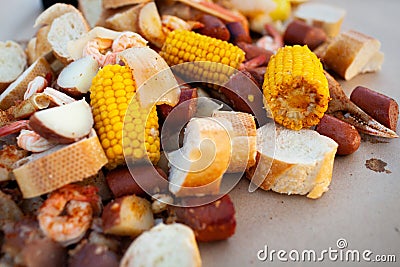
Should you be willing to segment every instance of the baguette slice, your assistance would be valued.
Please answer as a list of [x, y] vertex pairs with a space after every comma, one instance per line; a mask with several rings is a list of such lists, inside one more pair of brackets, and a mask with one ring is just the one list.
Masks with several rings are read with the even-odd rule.
[[218, 194], [220, 190], [220, 185], [222, 176], [228, 168], [231, 156], [231, 141], [229, 136], [229, 132], [222, 123], [215, 119], [211, 118], [192, 118], [186, 127], [183, 143], [183, 147], [179, 150], [172, 152], [168, 154], [171, 166], [169, 176], [170, 185], [169, 190], [177, 196], [188, 196], [208, 194]]
[[103, 0], [103, 7], [106, 9], [113, 9], [122, 7], [130, 5], [137, 4], [145, 3], [150, 1], [152, 0]]
[[43, 26], [52, 24], [53, 20], [67, 13], [72, 12], [76, 12], [77, 10], [73, 5], [62, 3], [56, 3], [48, 8], [39, 15], [36, 19], [33, 27]]
[[320, 3], [311, 2], [309, 3], [305, 3], [300, 5], [296, 11], [294, 15], [295, 18], [302, 20], [313, 26], [318, 27], [323, 29], [328, 36], [332, 37], [337, 35], [340, 31], [343, 20], [346, 14], [346, 10], [331, 5]]
[[35, 36], [28, 41], [27, 46], [25, 50], [27, 57], [29, 66], [35, 62], [38, 57], [36, 55], [36, 42], [37, 38]]
[[192, 267], [201, 267], [201, 260], [199, 251], [193, 231], [188, 226], [178, 223], [168, 224], [168, 225], [161, 223], [154, 227], [149, 231], [145, 232], [132, 242], [128, 249], [121, 260], [120, 267], [143, 266], [169, 266]]
[[383, 62], [383, 54], [379, 51], [381, 44], [377, 39], [356, 31], [351, 30], [346, 32], [342, 32], [331, 41], [323, 54], [322, 60], [326, 67], [332, 70], [346, 80], [349, 80], [361, 73], [374, 71], [378, 71], [380, 69]]
[[139, 30], [138, 22], [139, 16], [140, 11], [144, 4], [138, 4], [126, 10], [117, 13], [112, 15], [105, 20], [105, 25], [106, 27], [116, 31], [127, 31], [138, 32]]
[[52, 51], [52, 47], [50, 43], [48, 41], [47, 37], [51, 27], [49, 26], [51, 25], [47, 25], [42, 27], [37, 31], [36, 36], [35, 52], [35, 56], [38, 57], [43, 56]]
[[45, 77], [48, 72], [52, 74], [52, 70], [49, 64], [44, 57], [40, 57], [21, 74], [14, 82], [10, 84], [7, 88], [0, 96], [0, 109], [7, 109], [15, 104], [15, 101], [18, 101], [22, 100], [26, 90], [29, 82], [35, 78], [36, 76], [40, 76]]
[[90, 27], [92, 28], [96, 26], [101, 16], [103, 7], [102, 6], [102, 0], [79, 0], [78, 3], [78, 8], [82, 13], [89, 24]]
[[214, 111], [213, 117], [222, 123], [226, 129], [228, 129], [231, 141], [232, 155], [229, 166], [227, 170], [228, 173], [243, 172], [250, 167], [252, 167], [256, 162], [256, 151], [257, 153], [256, 144], [256, 126], [254, 118], [251, 114], [241, 112], [219, 111]]
[[327, 191], [331, 181], [334, 159], [338, 144], [329, 138], [321, 135], [314, 130], [304, 129], [297, 131], [291, 130], [278, 125], [270, 124], [266, 124], [257, 130], [257, 164], [248, 170], [246, 177], [252, 181], [257, 183], [262, 190], [272, 190], [279, 193], [307, 195], [307, 197], [314, 199], [321, 197], [323, 193]]
[[6, 88], [14, 81], [16, 80], [19, 75], [23, 72], [27, 64], [27, 56], [23, 48], [17, 43], [13, 41], [8, 41], [4, 42], [0, 42], [0, 93]]
[[67, 13], [53, 20], [52, 24], [47, 36], [48, 40], [52, 47], [54, 55], [64, 64], [67, 64], [73, 61], [73, 59], [70, 54], [68, 50], [68, 42], [79, 39], [82, 36], [89, 31], [90, 28], [87, 22], [79, 11]]
[[41, 155], [34, 154], [32, 158], [23, 160], [28, 162], [14, 169], [13, 172], [21, 190], [24, 198], [32, 198], [52, 191], [70, 183], [80, 181], [95, 174], [108, 162], [98, 138], [93, 129], [89, 137], [69, 145], [60, 145], [50, 150], [45, 152]]

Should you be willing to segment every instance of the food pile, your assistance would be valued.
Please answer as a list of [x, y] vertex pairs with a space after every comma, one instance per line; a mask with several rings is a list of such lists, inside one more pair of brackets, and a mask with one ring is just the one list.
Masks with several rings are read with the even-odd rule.
[[312, 199], [320, 198], [329, 188], [335, 157], [356, 152], [362, 142], [360, 133], [386, 138], [395, 138], [399, 109], [395, 100], [366, 87], [356, 87], [348, 99], [338, 80], [348, 80], [362, 73], [379, 71], [384, 59], [378, 39], [353, 30], [343, 32], [340, 27], [346, 12], [339, 8], [314, 2], [287, 0], [253, 1], [219, 0], [215, 1], [81, 0], [78, 7], [59, 3], [43, 11], [35, 21], [36, 34], [25, 47], [13, 41], [0, 42], [0, 149], [1, 266], [202, 266], [197, 242], [210, 242], [227, 239], [235, 233], [236, 224], [234, 202], [229, 196], [226, 182], [234, 177], [248, 179], [251, 186], [284, 194], [300, 194]]

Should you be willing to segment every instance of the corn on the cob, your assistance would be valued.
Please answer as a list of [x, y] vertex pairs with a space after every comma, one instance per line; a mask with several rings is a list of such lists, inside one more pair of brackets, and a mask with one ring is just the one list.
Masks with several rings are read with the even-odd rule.
[[298, 130], [304, 127], [310, 127], [317, 124], [327, 109], [330, 98], [328, 84], [327, 80], [323, 72], [323, 68], [321, 63], [314, 53], [311, 52], [307, 46], [286, 46], [278, 50], [277, 54], [272, 56], [268, 64], [263, 85], [263, 91], [265, 98], [267, 112], [270, 112], [276, 122], [290, 129]]
[[151, 162], [156, 163], [160, 155], [160, 145], [158, 127], [158, 119], [155, 105], [150, 110], [141, 108], [139, 101], [134, 97], [136, 92], [136, 85], [131, 71], [129, 67], [117, 65], [108, 65], [101, 69], [93, 80], [90, 90], [91, 103], [95, 126], [99, 139], [109, 161], [107, 167], [111, 169], [117, 166], [125, 164], [125, 156], [136, 160], [141, 160], [146, 159], [146, 152]]
[[187, 77], [195, 79], [198, 81], [207, 81], [211, 83], [224, 83], [234, 71], [243, 61], [245, 57], [245, 53], [238, 47], [225, 41], [199, 34], [191, 31], [183, 30], [175, 30], [169, 33], [163, 46], [160, 54], [170, 66], [190, 62], [197, 62], [197, 64], [190, 64], [175, 70]]

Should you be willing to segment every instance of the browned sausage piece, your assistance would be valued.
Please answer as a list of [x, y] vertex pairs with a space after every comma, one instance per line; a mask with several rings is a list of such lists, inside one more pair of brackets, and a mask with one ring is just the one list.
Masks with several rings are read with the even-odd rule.
[[252, 43], [252, 39], [249, 34], [243, 26], [243, 24], [239, 22], [230, 22], [232, 23], [227, 23], [226, 26], [230, 33], [231, 39], [230, 37], [230, 42], [234, 43], [235, 44], [239, 42]]
[[[127, 167], [121, 167], [114, 169], [107, 173], [106, 178], [107, 183], [114, 196], [117, 197], [134, 194], [138, 196], [147, 196], [146, 192], [144, 191], [143, 187], [150, 193], [166, 192], [168, 188], [167, 176], [162, 169], [158, 167], [147, 165], [137, 166], [133, 172], [135, 176], [135, 180]], [[140, 184], [137, 183], [138, 179]]]
[[204, 14], [197, 19], [197, 20], [205, 26], [196, 30], [196, 31], [201, 34], [216, 38], [224, 41], [228, 41], [230, 38], [230, 32], [222, 21], [216, 17], [210, 15]]
[[286, 45], [307, 45], [312, 51], [321, 44], [326, 41], [327, 37], [325, 33], [322, 29], [315, 27], [311, 26], [304, 22], [299, 20], [293, 20], [287, 27], [284, 34], [283, 38]]
[[358, 86], [353, 90], [349, 99], [353, 102], [368, 114], [380, 123], [394, 131], [396, 131], [399, 114], [399, 108], [397, 102], [393, 99], [387, 96], [362, 86]]
[[338, 143], [337, 155], [348, 155], [355, 152], [360, 146], [361, 138], [358, 132], [355, 127], [332, 116], [325, 114], [317, 126], [316, 129], [317, 132], [325, 136], [329, 137]]
[[204, 242], [209, 242], [227, 239], [235, 233], [236, 224], [235, 211], [233, 203], [228, 194], [219, 199], [208, 204], [197, 206], [201, 203], [205, 203], [204, 199], [210, 196], [200, 197], [189, 197], [181, 199], [181, 202], [185, 207], [170, 206], [170, 207], [177, 217], [177, 221], [187, 225], [194, 231], [197, 241]]

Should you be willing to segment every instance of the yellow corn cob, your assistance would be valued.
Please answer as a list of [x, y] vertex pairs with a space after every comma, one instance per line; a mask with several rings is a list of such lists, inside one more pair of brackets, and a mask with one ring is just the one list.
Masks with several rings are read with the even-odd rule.
[[135, 160], [143, 160], [146, 156], [146, 152], [151, 162], [156, 163], [160, 156], [160, 145], [158, 127], [158, 119], [155, 105], [149, 110], [141, 108], [139, 103], [134, 96], [136, 91], [136, 84], [133, 78], [132, 72], [129, 67], [117, 65], [108, 65], [101, 69], [93, 80], [90, 90], [91, 104], [95, 124], [94, 126], [109, 162], [107, 166], [109, 170], [125, 163], [125, 157], [129, 157]]
[[[245, 57], [245, 53], [238, 47], [225, 41], [199, 34], [192, 31], [184, 30], [175, 30], [169, 33], [163, 46], [160, 54], [170, 66], [190, 62], [204, 62], [182, 67], [178, 70], [181, 74], [199, 80], [197, 81], [224, 82], [243, 61]], [[215, 64], [210, 64], [212, 62]]]
[[270, 112], [276, 122], [283, 125], [288, 128], [298, 130], [304, 127], [310, 127], [317, 124], [327, 109], [330, 98], [328, 84], [327, 80], [323, 72], [322, 64], [315, 54], [311, 52], [307, 46], [296, 46], [286, 46], [278, 50], [277, 54], [272, 56], [266, 69], [265, 78], [263, 85], [263, 91], [265, 98], [267, 112]]

